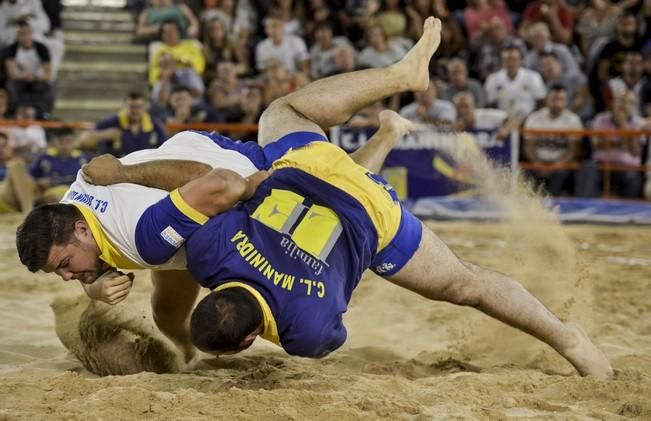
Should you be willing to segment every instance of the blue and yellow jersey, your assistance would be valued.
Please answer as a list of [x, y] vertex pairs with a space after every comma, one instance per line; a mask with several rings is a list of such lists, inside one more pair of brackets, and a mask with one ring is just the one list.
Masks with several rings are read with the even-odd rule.
[[159, 147], [167, 138], [167, 133], [161, 124], [155, 120], [147, 113], [143, 113], [140, 124], [141, 130], [137, 133], [133, 133], [130, 128], [129, 119], [126, 111], [121, 111], [116, 115], [108, 118], [96, 124], [96, 129], [99, 130], [111, 128], [119, 128], [121, 131], [120, 139], [116, 141], [104, 141], [99, 144], [100, 153], [109, 153], [118, 157], [122, 157], [135, 151]]
[[264, 328], [263, 337], [282, 346], [290, 354], [309, 357], [321, 357], [341, 346], [346, 338], [346, 330], [342, 322], [349, 300], [365, 269], [370, 267], [379, 274], [388, 275], [397, 272], [414, 253], [420, 240], [420, 223], [401, 207], [392, 188], [379, 177], [356, 165], [345, 152], [330, 143], [310, 140], [325, 140], [315, 133], [298, 133], [275, 143], [272, 149], [264, 151], [268, 159], [276, 158], [283, 150], [287, 152], [274, 162], [272, 176], [260, 185], [253, 198], [210, 220], [192, 209], [176, 191], [146, 212], [149, 227], [158, 231], [148, 235], [140, 232], [140, 238], [150, 238], [151, 242], [143, 246], [143, 257], [162, 261], [180, 245], [180, 239], [187, 238], [186, 249], [188, 269], [206, 288], [219, 289], [240, 286], [250, 291], [259, 302], [264, 314]]
[[50, 148], [43, 154], [33, 161], [30, 167], [30, 172], [31, 176], [37, 179], [44, 178], [49, 178], [52, 185], [70, 185], [75, 181], [77, 174], [83, 164], [87, 163], [87, 158], [78, 150], [73, 150], [70, 156], [64, 158], [60, 156], [55, 148]]

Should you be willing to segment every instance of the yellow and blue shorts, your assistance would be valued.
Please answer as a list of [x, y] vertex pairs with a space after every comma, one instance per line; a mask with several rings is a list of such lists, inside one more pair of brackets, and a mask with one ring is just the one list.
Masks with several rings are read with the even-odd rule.
[[[358, 202], [372, 225], [377, 241], [377, 245], [369, 268], [380, 276], [390, 276], [398, 272], [411, 258], [419, 246], [422, 234], [422, 226], [419, 220], [400, 203], [393, 188], [380, 176], [355, 163], [345, 151], [329, 142], [321, 134], [306, 132], [294, 132], [264, 147], [264, 154], [272, 169], [279, 171], [283, 169], [297, 169], [333, 186]], [[341, 218], [349, 217], [352, 211], [358, 213], [351, 207], [337, 209], [338, 205], [334, 197], [328, 204]]]

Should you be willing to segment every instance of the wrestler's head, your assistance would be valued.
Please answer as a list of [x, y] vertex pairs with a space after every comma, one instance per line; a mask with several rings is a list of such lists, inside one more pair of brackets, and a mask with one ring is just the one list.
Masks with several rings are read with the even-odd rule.
[[193, 344], [202, 351], [214, 354], [236, 353], [244, 350], [251, 346], [257, 336], [263, 332], [263, 317], [261, 308], [257, 301], [246, 289], [239, 287], [232, 287], [211, 293], [201, 300], [194, 310], [191, 319], [191, 339]]
[[47, 204], [33, 209], [18, 228], [16, 234], [16, 244], [20, 260], [30, 271], [35, 272], [42, 270], [49, 273], [54, 272], [66, 281], [73, 279], [86, 283], [92, 283], [108, 266], [99, 259], [101, 253], [88, 224], [80, 212], [75, 206], [67, 204]]

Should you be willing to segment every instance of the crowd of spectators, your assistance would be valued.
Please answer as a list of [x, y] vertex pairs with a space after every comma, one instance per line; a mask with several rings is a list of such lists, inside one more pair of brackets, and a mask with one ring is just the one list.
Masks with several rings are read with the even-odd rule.
[[[637, 129], [651, 127], [651, 0], [353, 0], [129, 0], [136, 27], [134, 42], [147, 44], [149, 89], [127, 95], [124, 108], [79, 137], [79, 146], [120, 156], [137, 149], [159, 145], [166, 138], [164, 124], [219, 123], [256, 123], [266, 105], [316, 79], [354, 70], [390, 65], [402, 58], [421, 34], [423, 20], [431, 14], [443, 19], [442, 44], [430, 66], [431, 82], [428, 91], [395, 96], [355, 117], [354, 125], [378, 121], [373, 113], [386, 106], [413, 120], [457, 130], [494, 130], [497, 138], [507, 137], [512, 128], [548, 129], [615, 128]], [[0, 89], [0, 115], [5, 118], [47, 118], [53, 104], [52, 87], [60, 54], [60, 2], [35, 0], [0, 0], [0, 44], [3, 49], [4, 90]], [[645, 174], [635, 168], [648, 162], [646, 138], [555, 136], [529, 135], [521, 137], [522, 160], [534, 164], [569, 164], [575, 169], [535, 169], [530, 172], [552, 195], [600, 196], [600, 164], [608, 163], [623, 169], [613, 174], [612, 193], [625, 197], [643, 197]], [[22, 139], [11, 134], [16, 156], [45, 150], [43, 135], [33, 130]], [[651, 181], [646, 189], [651, 195]]]

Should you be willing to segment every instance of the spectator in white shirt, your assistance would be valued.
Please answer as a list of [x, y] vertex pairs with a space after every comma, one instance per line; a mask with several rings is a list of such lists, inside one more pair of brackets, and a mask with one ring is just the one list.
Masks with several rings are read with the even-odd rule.
[[51, 83], [53, 79], [50, 52], [46, 45], [34, 40], [31, 28], [27, 20], [17, 22], [17, 40], [4, 50], [5, 67], [8, 78], [7, 88], [14, 103], [20, 102], [33, 104], [37, 108], [41, 116], [49, 112], [52, 106], [53, 98]]
[[[563, 135], [546, 135], [525, 135], [523, 145], [523, 156], [528, 162], [536, 164], [578, 164], [580, 157], [580, 137]], [[552, 84], [549, 89], [545, 107], [533, 113], [525, 120], [524, 127], [528, 129], [546, 129], [553, 130], [558, 129], [563, 130], [567, 129], [578, 130], [583, 129], [583, 125], [578, 115], [567, 109], [568, 101], [567, 88], [561, 84]], [[565, 191], [572, 193], [572, 188], [568, 185], [572, 180], [572, 171], [568, 169], [557, 168], [548, 170], [542, 170], [536, 169], [529, 172], [537, 181], [544, 183], [549, 193], [554, 196], [559, 196]], [[577, 195], [584, 196], [581, 191], [582, 179], [582, 173], [578, 171], [575, 178], [574, 189]]]
[[398, 61], [407, 53], [409, 46], [396, 40], [389, 40], [384, 32], [382, 26], [376, 24], [369, 27], [366, 32], [366, 37], [368, 44], [361, 52], [358, 57], [358, 68], [376, 68], [388, 66]]
[[53, 79], [56, 78], [59, 66], [63, 58], [65, 47], [63, 38], [60, 32], [60, 23], [58, 23], [59, 27], [53, 27], [43, 5], [56, 8], [56, 1], [52, 0], [5, 0], [0, 2], [0, 47], [9, 45], [17, 40], [19, 28], [18, 22], [27, 22], [32, 30], [34, 40], [44, 44], [48, 49], [51, 55], [52, 73]]
[[486, 97], [483, 86], [479, 81], [468, 77], [468, 69], [465, 61], [458, 58], [453, 58], [447, 62], [447, 74], [449, 82], [441, 91], [441, 98], [447, 100], [452, 100], [455, 95], [461, 92], [470, 92], [474, 98], [475, 104], [480, 108], [484, 106]]
[[333, 37], [333, 30], [331, 24], [324, 22], [320, 22], [316, 27], [314, 32], [315, 38], [315, 43], [310, 50], [311, 78], [317, 79], [336, 74], [354, 70], [355, 66], [355, 52], [353, 47], [346, 37]]
[[458, 115], [453, 127], [457, 131], [467, 131], [473, 133], [479, 144], [483, 147], [487, 147], [492, 145], [496, 139], [502, 139], [510, 134], [510, 131], [517, 126], [517, 122], [514, 118], [509, 118], [508, 114], [504, 111], [496, 109], [482, 108], [476, 108], [474, 96], [469, 92], [460, 92], [453, 97], [453, 101]]
[[502, 52], [502, 69], [495, 73], [489, 75], [485, 83], [485, 88], [487, 95], [487, 103], [507, 112], [511, 116], [523, 119], [536, 109], [537, 102], [545, 97], [546, 89], [542, 78], [539, 73], [522, 67], [522, 58], [520, 49], [515, 46], [508, 46]]
[[558, 57], [552, 52], [547, 52], [540, 55], [540, 73], [548, 89], [553, 84], [561, 84], [565, 86], [567, 90], [568, 108], [579, 115], [584, 121], [592, 118], [594, 111], [593, 102], [589, 92], [588, 80], [581, 72], [577, 73], [564, 73]]
[[454, 122], [456, 118], [456, 111], [454, 105], [448, 101], [437, 99], [438, 89], [434, 80], [431, 80], [427, 91], [413, 93], [416, 101], [401, 108], [399, 114], [405, 118], [412, 121], [429, 124], [450, 124]]
[[255, 51], [256, 68], [260, 71], [265, 69], [269, 61], [276, 60], [280, 62], [286, 69], [292, 73], [299, 71], [307, 75], [309, 74], [309, 55], [304, 40], [298, 36], [285, 34], [283, 30], [283, 22], [276, 18], [267, 18], [265, 22], [265, 30], [268, 37], [264, 40], [257, 44]]
[[561, 65], [564, 74], [572, 74], [580, 72], [579, 67], [574, 57], [566, 45], [558, 43], [551, 42], [551, 35], [548, 26], [543, 22], [538, 22], [530, 27], [529, 41], [532, 47], [526, 54], [524, 60], [525, 67], [534, 70], [538, 69], [540, 58], [543, 53], [553, 53], [558, 59]]
[[7, 45], [13, 43], [16, 39], [16, 24], [21, 21], [27, 21], [36, 36], [45, 35], [50, 29], [50, 22], [48, 17], [44, 10], [40, 0], [6, 0], [0, 3], [0, 47], [3, 44]]
[[25, 104], [20, 104], [17, 109], [15, 117], [16, 121], [23, 124], [19, 126], [14, 126], [9, 128], [10, 138], [10, 143], [16, 156], [22, 157], [25, 161], [30, 162], [35, 156], [46, 149], [47, 145], [46, 135], [44, 129], [35, 123], [36, 112], [33, 106]]

